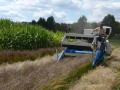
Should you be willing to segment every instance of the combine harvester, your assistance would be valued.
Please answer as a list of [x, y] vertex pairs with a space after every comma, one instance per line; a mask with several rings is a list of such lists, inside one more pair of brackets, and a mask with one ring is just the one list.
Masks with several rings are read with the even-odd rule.
[[[97, 31], [96, 32], [97, 28], [95, 29], [85, 29], [83, 34], [70, 33], [66, 33], [61, 43], [62, 47], [64, 47], [64, 49], [61, 53], [58, 58], [58, 60], [62, 60], [65, 56], [77, 56], [83, 54], [81, 55], [85, 54], [94, 55], [94, 57], [92, 61], [92, 66], [95, 67], [102, 61], [105, 55], [110, 55], [112, 50], [108, 38], [110, 35], [112, 30], [111, 27], [105, 26], [103, 26], [103, 29], [106, 36], [105, 37], [101, 35], [99, 35], [100, 31], [99, 30]], [[99, 26], [98, 28], [100, 28]], [[99, 44], [100, 42], [100, 46]]]

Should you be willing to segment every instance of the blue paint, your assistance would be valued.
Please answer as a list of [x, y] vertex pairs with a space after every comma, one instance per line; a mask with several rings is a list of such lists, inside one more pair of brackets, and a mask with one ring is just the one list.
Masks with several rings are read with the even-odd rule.
[[101, 44], [100, 48], [97, 49], [95, 54], [95, 58], [93, 60], [92, 66], [95, 67], [101, 62], [102, 62], [103, 58], [104, 60], [105, 50], [106, 44], [105, 43], [101, 43]]
[[66, 48], [60, 55], [58, 60], [62, 60], [64, 58], [65, 54], [72, 54], [70, 55], [79, 54], [77, 55], [82, 54], [95, 54], [95, 58], [93, 59], [92, 66], [95, 67], [104, 59], [105, 51], [105, 45], [106, 44], [102, 43], [100, 48], [96, 49], [96, 51], [95, 52], [91, 51], [78, 50], [74, 49]]
[[92, 66], [95, 67], [104, 59], [104, 53], [101, 49], [97, 49], [95, 55], [95, 57], [93, 61]]
[[82, 54], [96, 54], [92, 51], [84, 51], [80, 50], [70, 49], [66, 48], [65, 50], [61, 52], [58, 58], [58, 60], [62, 60], [67, 52], [67, 54], [73, 54], [74, 55], [79, 54], [77, 55]]
[[77, 50], [71, 49], [67, 49], [66, 48], [65, 53], [76, 54], [93, 54], [93, 51], [87, 51]]
[[62, 51], [59, 55], [58, 60], [62, 60], [64, 57], [65, 51]]

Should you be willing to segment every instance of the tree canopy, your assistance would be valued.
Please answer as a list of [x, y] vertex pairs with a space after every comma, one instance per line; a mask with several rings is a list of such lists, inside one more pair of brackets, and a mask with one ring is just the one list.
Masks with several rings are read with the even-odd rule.
[[55, 21], [53, 16], [51, 16], [47, 18], [47, 29], [52, 30], [56, 29], [55, 28]]
[[43, 18], [41, 16], [37, 22], [37, 24], [42, 26], [45, 27], [46, 27], [46, 20]]
[[106, 26], [108, 26], [112, 27], [112, 36], [117, 35], [115, 34], [120, 34], [120, 22], [116, 21], [114, 15], [109, 14], [105, 16], [101, 22], [88, 22], [86, 16], [81, 16], [78, 20], [78, 21], [72, 24], [60, 23], [56, 22], [53, 16], [48, 17], [47, 19], [41, 17], [37, 20], [39, 21], [32, 20], [31, 24], [32, 23], [34, 25], [39, 25], [51, 31], [56, 32], [58, 31], [63, 32], [72, 32], [79, 33], [83, 33], [84, 29], [93, 29], [99, 26], [100, 24], [101, 23]]
[[120, 33], [120, 23], [116, 21], [114, 16], [110, 14], [106, 15], [108, 16], [105, 16], [101, 23], [106, 26], [108, 26], [112, 27], [112, 34], [113, 36], [118, 33]]

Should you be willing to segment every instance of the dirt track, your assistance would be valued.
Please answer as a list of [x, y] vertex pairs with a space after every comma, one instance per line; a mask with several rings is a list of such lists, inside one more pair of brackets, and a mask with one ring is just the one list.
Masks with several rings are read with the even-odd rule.
[[40, 90], [41, 86], [42, 87], [49, 81], [60, 75], [63, 75], [68, 73], [72, 70], [74, 69], [81, 64], [88, 62], [90, 62], [89, 61], [91, 57], [89, 56], [82, 56], [74, 58], [69, 58], [63, 61], [58, 62], [52, 59], [54, 57], [48, 56], [47, 56], [43, 58], [39, 60], [39, 59], [35, 61], [27, 61], [14, 64], [12, 64], [4, 65], [0, 66], [0, 90]]

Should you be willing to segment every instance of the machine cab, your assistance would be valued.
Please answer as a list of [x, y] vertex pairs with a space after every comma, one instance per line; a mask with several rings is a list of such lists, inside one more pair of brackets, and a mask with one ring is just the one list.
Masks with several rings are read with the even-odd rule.
[[112, 31], [112, 28], [107, 26], [103, 26], [104, 31], [105, 29], [105, 34], [109, 37]]
[[[107, 38], [109, 37], [112, 31], [112, 28], [108, 26], [103, 26], [104, 34], [105, 36], [106, 34]], [[100, 33], [100, 29], [101, 31], [100, 27], [98, 27], [94, 29], [93, 30], [92, 34], [95, 35], [99, 35]]]

